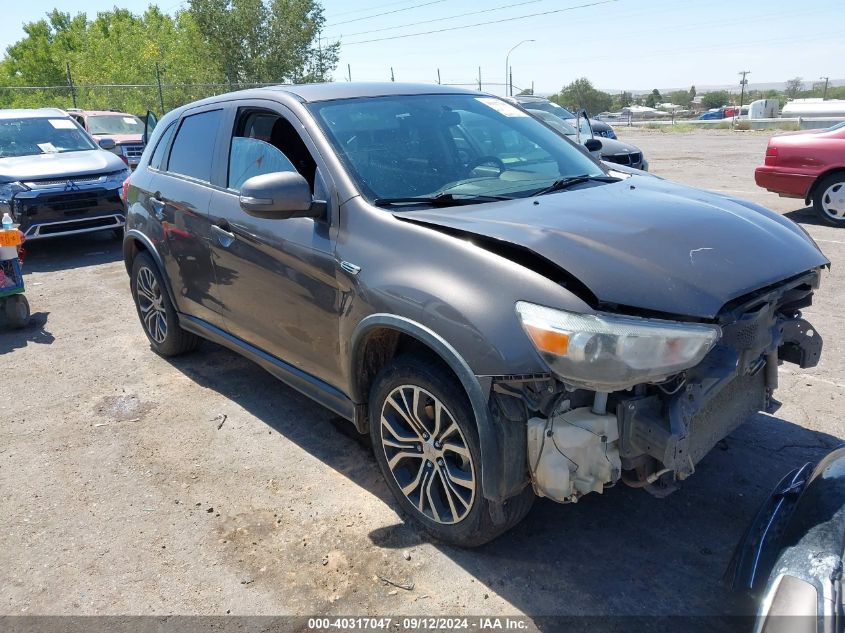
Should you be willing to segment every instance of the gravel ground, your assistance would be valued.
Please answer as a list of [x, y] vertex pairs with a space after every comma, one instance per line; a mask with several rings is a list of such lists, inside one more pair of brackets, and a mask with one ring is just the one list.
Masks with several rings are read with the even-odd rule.
[[[679, 492], [662, 501], [622, 485], [568, 507], [540, 500], [522, 525], [487, 546], [469, 551], [429, 543], [413, 526], [404, 525], [365, 443], [332, 415], [236, 355], [208, 342], [195, 355], [168, 361], [150, 352], [134, 312], [118, 242], [101, 236], [31, 245], [26, 270], [33, 323], [22, 332], [0, 331], [0, 373], [4, 386], [0, 402], [0, 532], [5, 546], [0, 551], [0, 614], [267, 614], [398, 614], [655, 615], [736, 613], [740, 603], [720, 584], [720, 577], [747, 522], [779, 477], [797, 464], [818, 458], [845, 436], [840, 412], [845, 404], [842, 293], [845, 232], [819, 225], [799, 201], [779, 198], [755, 187], [752, 172], [764, 154], [765, 133], [698, 132], [689, 135], [620, 129], [622, 139], [641, 146], [657, 175], [758, 201], [804, 225], [835, 265], [806, 315], [826, 340], [822, 364], [810, 371], [782, 368], [779, 398], [785, 403], [775, 416], [758, 415], [711, 453]], [[379, 577], [414, 586], [406, 591], [384, 583]]]

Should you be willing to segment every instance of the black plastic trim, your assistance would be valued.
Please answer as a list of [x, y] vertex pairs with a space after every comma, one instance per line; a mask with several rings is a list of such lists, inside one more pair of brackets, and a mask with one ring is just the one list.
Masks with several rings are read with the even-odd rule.
[[235, 351], [263, 367], [278, 379], [349, 421], [354, 419], [355, 407], [351, 400], [339, 390], [319, 379], [201, 319], [179, 312], [180, 327]]

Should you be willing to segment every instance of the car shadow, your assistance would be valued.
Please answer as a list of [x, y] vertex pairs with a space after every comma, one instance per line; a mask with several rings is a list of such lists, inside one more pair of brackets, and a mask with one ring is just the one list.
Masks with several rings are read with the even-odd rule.
[[804, 225], [828, 226], [819, 219], [812, 207], [803, 207], [784, 213], [783, 215], [796, 223]]
[[[709, 453], [679, 491], [662, 500], [620, 484], [601, 495], [588, 495], [576, 504], [562, 505], [540, 498], [524, 521], [491, 543], [472, 550], [434, 543], [435, 547], [518, 610], [530, 616], [541, 630], [557, 630], [560, 616], [686, 618], [675, 622], [675, 630], [734, 631], [740, 627], [730, 616], [748, 615], [748, 602], [723, 584], [722, 578], [735, 547], [757, 509], [783, 475], [797, 465], [816, 461], [841, 442], [837, 437], [798, 426], [776, 416], [757, 414]], [[217, 345], [205, 343], [195, 355], [167, 360], [196, 382], [229, 398], [272, 428], [403, 515], [383, 481], [366, 437], [358, 435], [351, 425], [276, 380], [258, 366]], [[432, 540], [410, 521], [372, 530], [368, 537], [378, 548], [403, 549]], [[584, 630], [595, 630], [599, 619], [575, 622]], [[626, 630], [652, 630], [648, 625]]]
[[53, 343], [56, 338], [45, 327], [50, 313], [44, 312], [31, 314], [28, 325], [19, 329], [11, 329], [4, 318], [0, 318], [0, 356], [13, 350], [25, 347], [30, 343], [49, 345]]
[[88, 267], [122, 260], [122, 242], [113, 235], [111, 231], [99, 232], [74, 236], [53, 238], [28, 242], [24, 244], [25, 254], [23, 270], [25, 274], [29, 272], [49, 272]]

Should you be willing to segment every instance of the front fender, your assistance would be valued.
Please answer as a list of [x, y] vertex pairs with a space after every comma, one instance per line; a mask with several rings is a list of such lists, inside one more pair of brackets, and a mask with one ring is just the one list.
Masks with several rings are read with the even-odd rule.
[[[489, 385], [487, 390], [483, 389], [478, 377], [474, 375], [466, 361], [451, 344], [431, 329], [410, 319], [397, 315], [382, 313], [376, 313], [363, 319], [354, 330], [351, 339], [351, 375], [356, 375], [362, 364], [362, 354], [367, 335], [375, 329], [387, 327], [408, 335], [422, 342], [435, 352], [450, 368], [458, 378], [468, 397], [477, 423], [482, 464], [482, 492], [487, 499], [501, 500], [497, 493], [498, 483], [501, 479], [501, 463], [488, 457], [499, 454], [498, 438], [491, 424], [488, 405]], [[353, 402], [365, 402], [367, 396], [359, 391], [358, 384], [353, 383]]]

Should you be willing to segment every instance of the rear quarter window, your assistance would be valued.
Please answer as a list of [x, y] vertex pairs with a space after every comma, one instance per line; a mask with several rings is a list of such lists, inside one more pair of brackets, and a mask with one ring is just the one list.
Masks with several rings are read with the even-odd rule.
[[167, 168], [168, 172], [183, 175], [210, 183], [213, 154], [222, 114], [222, 110], [214, 110], [188, 116], [183, 119], [174, 139]]
[[161, 170], [163, 166], [164, 162], [165, 153], [170, 140], [176, 128], [176, 123], [174, 122], [169, 125], [159, 137], [152, 156], [150, 160], [149, 166], [154, 169]]

